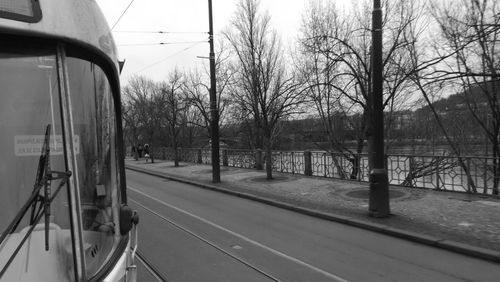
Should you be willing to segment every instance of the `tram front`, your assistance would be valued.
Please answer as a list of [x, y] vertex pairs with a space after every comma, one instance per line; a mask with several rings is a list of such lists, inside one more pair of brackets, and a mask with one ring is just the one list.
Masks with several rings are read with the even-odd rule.
[[134, 236], [136, 217], [126, 205], [118, 71], [115, 47], [106, 22], [94, 1], [68, 0], [2, 0], [0, 4], [0, 94], [0, 244], [0, 281], [135, 281], [133, 257], [135, 249]]

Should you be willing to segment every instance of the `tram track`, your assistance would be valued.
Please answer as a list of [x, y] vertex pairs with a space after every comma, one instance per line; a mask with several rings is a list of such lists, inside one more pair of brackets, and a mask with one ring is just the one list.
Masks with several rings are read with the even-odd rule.
[[142, 264], [152, 276], [153, 276], [160, 282], [168, 282], [167, 278], [147, 259], [146, 260], [145, 256], [139, 251], [136, 252], [136, 257]]
[[[219, 246], [215, 243], [206, 238], [171, 220], [133, 199], [129, 198], [129, 200], [146, 211], [179, 230], [209, 246], [221, 253], [253, 270], [262, 275], [268, 278], [272, 281], [280, 282], [284, 281], [278, 278], [267, 272], [258, 266], [255, 265], [242, 258], [239, 257]], [[154, 265], [149, 262], [143, 255], [139, 255], [140, 260], [145, 266], [151, 274], [161, 281], [168, 281], [161, 274]]]

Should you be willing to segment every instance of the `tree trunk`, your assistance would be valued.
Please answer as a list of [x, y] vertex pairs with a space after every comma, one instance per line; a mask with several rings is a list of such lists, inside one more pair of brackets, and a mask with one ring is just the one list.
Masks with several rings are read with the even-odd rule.
[[172, 126], [171, 131], [172, 129], [172, 145], [174, 153], [174, 165], [175, 167], [179, 167], [179, 156], [178, 152], [177, 135], [175, 129], [176, 128]]
[[151, 161], [151, 163], [154, 163], [154, 159], [153, 148], [154, 148], [152, 142], [149, 146], [149, 154]]
[[266, 179], [269, 180], [273, 179], [272, 172], [272, 164], [273, 166], [272, 159], [272, 150], [271, 139], [270, 137], [266, 137], [266, 152], [265, 156], [266, 164]]
[[352, 164], [352, 169], [350, 177], [351, 180], [355, 180], [357, 179], [361, 169], [360, 164], [361, 166], [361, 154], [363, 150], [364, 144], [364, 140], [363, 138], [359, 138], [357, 142], [357, 149], [356, 154], [352, 156], [350, 160]]
[[351, 162], [352, 166], [352, 170], [350, 175], [350, 179], [352, 180], [356, 180], [360, 170], [360, 156], [358, 155], [354, 155], [348, 160]]
[[494, 151], [497, 151], [497, 152], [494, 152], [493, 157], [493, 165], [492, 169], [493, 173], [493, 179], [492, 194], [495, 195], [499, 195], [499, 191], [500, 173], [500, 166], [498, 156], [498, 152], [498, 148], [495, 148], [496, 146], [494, 147]]
[[134, 155], [135, 162], [136, 160], [137, 162], [139, 158], [138, 149], [138, 142], [137, 138], [136, 138], [133, 143], [133, 146], [135, 146]]
[[177, 143], [175, 139], [173, 142], [174, 158], [174, 165], [175, 167], [179, 167], [179, 157]]

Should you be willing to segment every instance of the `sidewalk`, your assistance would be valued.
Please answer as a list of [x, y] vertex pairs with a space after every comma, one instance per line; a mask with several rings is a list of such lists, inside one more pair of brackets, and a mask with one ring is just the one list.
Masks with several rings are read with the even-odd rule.
[[274, 172], [274, 180], [268, 182], [265, 178], [265, 171], [225, 167], [221, 167], [221, 183], [212, 184], [211, 166], [188, 163], [181, 163], [179, 167], [174, 167], [173, 162], [157, 160], [153, 163], [147, 163], [143, 160], [125, 159], [126, 168], [193, 184], [206, 188], [228, 193], [330, 220], [336, 221], [454, 251], [500, 263], [500, 199], [468, 194], [391, 186], [390, 193], [391, 217], [382, 219], [368, 216], [368, 193], [369, 187], [367, 183], [280, 173]]

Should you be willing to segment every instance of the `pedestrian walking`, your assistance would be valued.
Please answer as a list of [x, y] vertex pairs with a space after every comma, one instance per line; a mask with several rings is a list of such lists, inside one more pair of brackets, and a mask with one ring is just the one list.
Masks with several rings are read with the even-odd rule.
[[142, 144], [139, 143], [138, 148], [137, 147], [139, 158], [142, 158], [143, 148]]
[[149, 148], [149, 144], [145, 144], [144, 147], [144, 157], [146, 158], [146, 162], [148, 162], [150, 157]]

